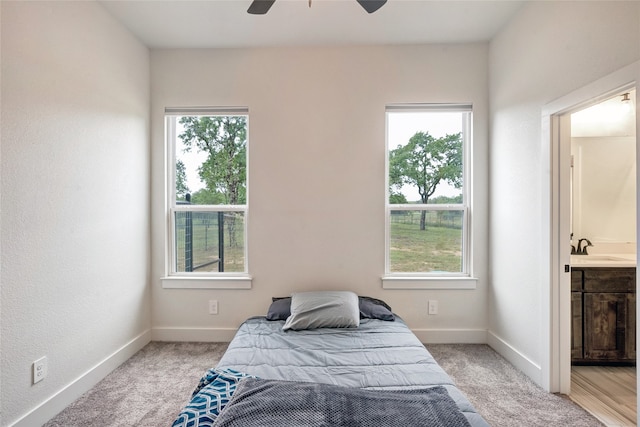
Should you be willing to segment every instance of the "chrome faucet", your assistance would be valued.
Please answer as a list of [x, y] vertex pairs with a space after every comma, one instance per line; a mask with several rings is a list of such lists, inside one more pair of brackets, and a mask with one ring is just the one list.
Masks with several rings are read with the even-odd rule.
[[[583, 238], [578, 241], [578, 245], [575, 251], [576, 256], [577, 255], [588, 255], [587, 248], [588, 247], [593, 245], [590, 241], [590, 240], [586, 238]], [[583, 241], [586, 241], [585, 247], [581, 247]]]
[[[576, 253], [576, 247], [574, 245], [570, 245], [571, 249], [571, 255], [577, 254]], [[574, 233], [571, 233], [570, 236], [571, 242], [573, 239], [573, 237]]]

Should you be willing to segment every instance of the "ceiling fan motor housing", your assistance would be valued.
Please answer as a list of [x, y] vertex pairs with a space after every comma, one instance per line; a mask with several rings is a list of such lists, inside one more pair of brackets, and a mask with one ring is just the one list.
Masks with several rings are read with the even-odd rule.
[[[253, 0], [247, 12], [251, 14], [263, 15], [267, 13], [271, 7], [275, 2], [275, 0]], [[378, 10], [385, 4], [387, 0], [356, 0], [368, 13], [372, 13]], [[309, 0], [309, 7], [311, 4], [312, 0]]]

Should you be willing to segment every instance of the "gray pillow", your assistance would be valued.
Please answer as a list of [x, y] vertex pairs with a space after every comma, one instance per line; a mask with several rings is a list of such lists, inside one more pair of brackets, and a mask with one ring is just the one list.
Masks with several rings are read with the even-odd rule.
[[292, 294], [291, 305], [291, 314], [287, 319], [282, 330], [299, 330], [323, 328], [343, 328], [358, 327], [360, 319], [358, 296], [355, 293], [347, 291], [321, 291], [317, 292], [304, 292]]
[[382, 301], [372, 298], [359, 296], [359, 304], [360, 318], [380, 319], [386, 321], [394, 321], [395, 317], [388, 305]]
[[290, 311], [291, 297], [286, 297], [284, 298], [274, 298], [268, 310], [266, 317], [267, 320], [285, 320], [291, 315]]
[[[390, 306], [381, 300], [365, 296], [359, 296], [359, 301], [360, 319], [377, 319], [387, 321], [394, 321], [395, 317]], [[272, 297], [272, 301], [265, 319], [272, 321], [286, 321], [291, 314], [290, 307], [291, 301], [291, 297]]]

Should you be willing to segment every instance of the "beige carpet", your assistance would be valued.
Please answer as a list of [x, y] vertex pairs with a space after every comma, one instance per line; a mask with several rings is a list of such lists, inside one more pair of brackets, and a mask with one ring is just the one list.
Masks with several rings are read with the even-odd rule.
[[176, 343], [152, 342], [141, 350], [45, 425], [49, 427], [57, 426], [74, 427], [78, 426], [89, 427], [116, 427], [141, 426], [150, 427], [171, 426], [173, 420], [190, 398], [193, 390], [206, 370], [214, 366], [227, 348], [228, 343]]
[[463, 344], [447, 345], [440, 344], [426, 346], [437, 361], [466, 395], [477, 410], [489, 424], [495, 427], [504, 426], [550, 426], [600, 427], [604, 425], [594, 417], [565, 396], [547, 393], [488, 346]]
[[[192, 391], [206, 370], [215, 366], [227, 347], [225, 343], [170, 343], [152, 342], [44, 426], [98, 426], [102, 427], [131, 426], [168, 427], [189, 399]], [[568, 399], [555, 395], [546, 393], [486, 345], [449, 345], [440, 344], [427, 346], [436, 359], [449, 374], [485, 419], [494, 427], [533, 426], [559, 426], [602, 427], [601, 423]]]

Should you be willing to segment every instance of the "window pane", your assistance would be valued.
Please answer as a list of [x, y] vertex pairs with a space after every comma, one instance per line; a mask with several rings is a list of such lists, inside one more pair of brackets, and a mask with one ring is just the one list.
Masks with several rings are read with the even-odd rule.
[[244, 272], [244, 229], [244, 212], [175, 212], [175, 234], [176, 272]]
[[414, 112], [388, 112], [389, 182], [389, 204], [416, 203], [462, 203], [463, 185], [463, 142], [468, 113], [464, 112]]
[[425, 210], [421, 211], [409, 210], [390, 210], [390, 272], [442, 272], [459, 273], [463, 271], [463, 238], [464, 210]]
[[188, 193], [192, 205], [246, 205], [247, 116], [237, 116], [180, 116], [175, 118], [175, 192], [177, 201], [185, 201]]

